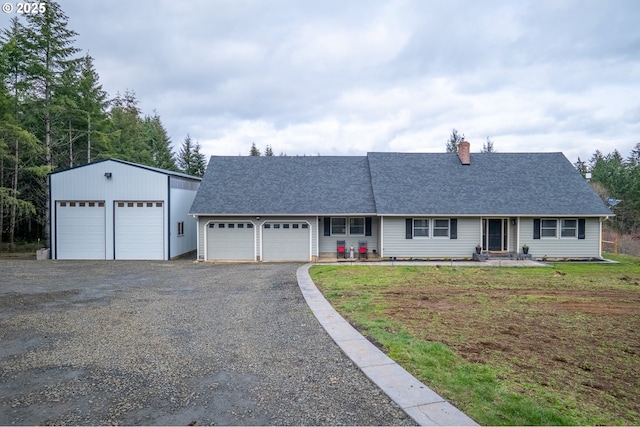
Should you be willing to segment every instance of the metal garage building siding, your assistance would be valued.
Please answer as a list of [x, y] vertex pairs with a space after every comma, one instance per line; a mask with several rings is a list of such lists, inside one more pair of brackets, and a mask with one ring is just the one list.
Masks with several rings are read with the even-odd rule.
[[[189, 222], [195, 222], [188, 215], [189, 207], [196, 192], [199, 180], [178, 174], [176, 177], [190, 182], [189, 188], [179, 188], [181, 194], [175, 197], [175, 206], [171, 200], [171, 180], [173, 172], [156, 169], [117, 160], [105, 160], [67, 170], [56, 172], [49, 175], [51, 194], [51, 229], [52, 258], [57, 259], [65, 255], [64, 239], [60, 241], [58, 221], [64, 222], [71, 219], [54, 214], [57, 204], [62, 201], [100, 200], [104, 202], [105, 215], [104, 234], [105, 259], [122, 259], [122, 257], [141, 259], [167, 259], [195, 249], [195, 226]], [[118, 222], [116, 216], [116, 202], [162, 201], [161, 216], [157, 214], [149, 218], [149, 228], [152, 222], [161, 229], [162, 239], [136, 236], [136, 231], [130, 226], [127, 231], [115, 228], [123, 221]], [[189, 230], [194, 237], [183, 238], [174, 246], [171, 241], [179, 239], [177, 235], [177, 221], [183, 221], [185, 233]], [[90, 247], [94, 242], [89, 240], [97, 238], [82, 229], [77, 229], [79, 242], [83, 238]], [[123, 242], [123, 236], [130, 234], [130, 238], [124, 237], [125, 241], [137, 241], [127, 249], [120, 248], [120, 255], [116, 249], [117, 241]], [[140, 251], [135, 254], [126, 251]], [[190, 239], [192, 247], [188, 249]]]

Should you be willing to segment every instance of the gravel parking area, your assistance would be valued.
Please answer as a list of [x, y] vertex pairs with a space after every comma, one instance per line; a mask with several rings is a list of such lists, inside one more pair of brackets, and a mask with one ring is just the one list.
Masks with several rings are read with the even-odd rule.
[[40, 425], [51, 424], [114, 425], [410, 425], [414, 422], [359, 371], [323, 330], [305, 304], [294, 277], [299, 264], [206, 264], [185, 260], [166, 262], [84, 261], [0, 261], [0, 425]]

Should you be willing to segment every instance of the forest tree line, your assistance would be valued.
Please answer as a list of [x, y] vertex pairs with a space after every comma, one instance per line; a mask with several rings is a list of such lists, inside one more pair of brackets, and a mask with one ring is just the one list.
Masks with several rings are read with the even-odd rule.
[[[158, 113], [145, 114], [140, 110], [135, 92], [127, 90], [112, 97], [103, 89], [92, 58], [75, 45], [76, 32], [68, 28], [68, 19], [58, 4], [48, 1], [45, 13], [13, 18], [8, 27], [0, 30], [0, 251], [4, 240], [13, 247], [17, 241], [34, 241], [46, 237], [49, 211], [47, 177], [51, 172], [106, 158], [116, 158], [202, 177], [206, 166], [206, 158], [200, 151], [199, 143], [186, 136], [177, 154], [172, 151], [172, 143]], [[624, 234], [640, 234], [640, 142], [626, 158], [617, 151], [607, 154], [598, 151], [586, 162], [579, 159], [574, 165], [584, 175], [591, 173], [590, 183], [603, 200], [614, 199], [621, 201], [611, 208], [616, 216], [610, 220], [611, 227]], [[451, 152], [465, 136], [454, 129], [447, 143], [446, 150]], [[268, 145], [262, 153], [253, 143], [249, 155], [274, 156], [273, 149]], [[493, 142], [488, 137], [481, 151], [489, 153], [496, 152]]]
[[102, 86], [92, 58], [75, 45], [76, 32], [68, 28], [68, 19], [57, 3], [47, 1], [45, 13], [22, 15], [22, 20], [15, 16], [0, 34], [0, 251], [4, 240], [13, 248], [17, 241], [32, 241], [45, 238], [48, 220], [48, 201], [47, 175], [51, 172], [106, 158], [115, 158], [202, 177], [206, 166], [206, 160], [198, 142], [187, 135], [177, 154], [172, 151], [172, 143], [158, 113], [143, 114], [133, 91], [127, 90], [111, 98]]

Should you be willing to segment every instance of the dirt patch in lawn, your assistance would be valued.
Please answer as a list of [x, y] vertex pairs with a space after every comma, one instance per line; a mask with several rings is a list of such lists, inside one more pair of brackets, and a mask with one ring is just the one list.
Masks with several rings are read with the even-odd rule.
[[424, 340], [444, 342], [469, 361], [497, 366], [510, 374], [505, 378], [515, 390], [531, 395], [552, 391], [577, 402], [587, 402], [612, 414], [616, 423], [637, 423], [640, 418], [640, 398], [637, 392], [640, 388], [640, 289], [637, 284], [640, 279], [638, 275], [617, 280], [620, 286], [580, 286], [575, 283], [575, 278], [552, 273], [513, 285], [513, 278], [474, 271], [475, 284], [471, 285], [467, 274], [409, 276], [409, 282], [387, 287], [376, 297], [386, 307], [383, 311], [389, 318], [404, 325], [411, 334]]

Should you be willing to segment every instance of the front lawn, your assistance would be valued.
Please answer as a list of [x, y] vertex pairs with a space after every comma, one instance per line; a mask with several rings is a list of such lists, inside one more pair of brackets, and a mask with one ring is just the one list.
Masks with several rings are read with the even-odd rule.
[[640, 258], [611, 256], [621, 263], [617, 264], [560, 263], [543, 268], [435, 267], [414, 266], [396, 267], [363, 265], [349, 266], [314, 265], [310, 271], [312, 279], [338, 311], [407, 370], [482, 425], [571, 425], [598, 424], [636, 425], [640, 423]]

